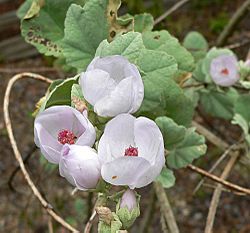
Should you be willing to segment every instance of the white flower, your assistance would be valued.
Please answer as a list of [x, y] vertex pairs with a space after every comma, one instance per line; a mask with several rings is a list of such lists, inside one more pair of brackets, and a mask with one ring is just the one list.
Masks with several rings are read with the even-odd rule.
[[141, 105], [144, 95], [144, 88], [141, 76], [136, 66], [132, 64], [125, 58], [119, 55], [118, 55], [101, 58], [97, 57], [91, 62], [87, 68], [86, 72], [82, 73], [79, 81], [83, 92], [84, 97], [90, 104], [94, 106], [94, 110], [99, 116], [108, 117], [112, 117], [117, 115], [121, 113], [133, 113], [137, 111]]
[[131, 189], [145, 186], [152, 182], [160, 173], [165, 163], [163, 137], [158, 127], [155, 122], [144, 117], [136, 118], [129, 114], [120, 114], [107, 123], [103, 134], [99, 142], [98, 149], [98, 154], [102, 165], [101, 172], [102, 176], [105, 181], [114, 185], [128, 185]]
[[62, 154], [60, 159], [59, 166], [60, 175], [64, 177], [74, 186], [81, 190], [86, 190], [95, 188], [101, 175], [100, 174], [100, 163], [97, 154], [95, 150], [87, 146], [72, 145], [66, 144], [63, 147], [61, 154]]
[[59, 163], [61, 150], [64, 144], [72, 144], [92, 146], [95, 142], [96, 136], [95, 130], [93, 126], [87, 118], [86, 115], [81, 113], [75, 109], [69, 106], [54, 106], [45, 110], [36, 117], [34, 124], [34, 140], [36, 145], [40, 148], [42, 153], [49, 162], [57, 164]]
[[217, 85], [225, 87], [231, 86], [236, 83], [239, 79], [240, 77], [238, 67], [238, 63], [236, 57], [233, 55], [221, 55], [216, 58], [212, 60], [210, 67], [210, 74], [212, 78], [212, 79]]

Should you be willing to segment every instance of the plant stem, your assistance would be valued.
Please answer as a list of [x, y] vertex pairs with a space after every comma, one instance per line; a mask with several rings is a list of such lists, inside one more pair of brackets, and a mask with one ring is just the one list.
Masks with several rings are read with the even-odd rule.
[[162, 185], [158, 182], [154, 182], [154, 186], [155, 192], [161, 208], [162, 213], [164, 216], [168, 226], [170, 233], [179, 233], [179, 231], [172, 209], [165, 191]]

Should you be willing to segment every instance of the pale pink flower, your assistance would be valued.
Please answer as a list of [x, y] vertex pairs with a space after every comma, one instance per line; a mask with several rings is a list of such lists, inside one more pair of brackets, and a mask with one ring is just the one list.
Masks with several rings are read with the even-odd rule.
[[64, 144], [72, 144], [92, 146], [94, 144], [96, 137], [95, 129], [86, 116], [75, 109], [69, 106], [53, 106], [45, 110], [36, 117], [34, 124], [34, 140], [36, 144], [41, 150], [42, 153], [49, 162], [57, 164], [59, 163], [60, 159], [61, 150]]
[[220, 86], [227, 87], [231, 86], [236, 83], [239, 79], [240, 78], [238, 64], [236, 57], [233, 55], [221, 55], [213, 59], [210, 66], [210, 74], [212, 78], [212, 79], [216, 84]]
[[131, 188], [139, 188], [147, 185], [153, 181], [160, 173], [165, 163], [164, 148], [163, 137], [158, 127], [155, 122], [147, 118], [143, 117], [136, 118], [129, 114], [120, 114], [107, 123], [103, 134], [99, 142], [98, 149], [98, 153], [102, 166], [101, 172], [102, 176], [105, 181], [114, 185], [127, 185]]
[[82, 73], [79, 82], [81, 86], [83, 93], [84, 97], [90, 104], [94, 106], [94, 110], [99, 116], [108, 117], [112, 117], [117, 115], [121, 113], [133, 113], [137, 111], [141, 105], [144, 95], [144, 88], [141, 76], [136, 66], [130, 63], [127, 59], [122, 56], [117, 55], [101, 58], [97, 57], [91, 62], [87, 68], [86, 72]]

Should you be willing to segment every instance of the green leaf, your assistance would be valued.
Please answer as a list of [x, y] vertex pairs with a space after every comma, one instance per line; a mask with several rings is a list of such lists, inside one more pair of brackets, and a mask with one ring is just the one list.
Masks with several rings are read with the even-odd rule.
[[192, 31], [194, 32], [189, 32], [184, 39], [183, 44], [184, 47], [192, 54], [196, 61], [197, 61], [205, 57], [208, 49], [208, 44], [206, 40], [203, 36], [203, 35], [198, 32]]
[[71, 78], [67, 79], [58, 85], [52, 90], [48, 96], [46, 101], [45, 108], [48, 108], [55, 105], [71, 105], [71, 91], [73, 84], [77, 83], [76, 78]]
[[240, 114], [236, 113], [234, 116], [233, 120], [231, 122], [232, 124], [239, 125], [240, 127], [243, 131], [245, 139], [248, 144], [249, 145], [250, 145], [250, 141], [249, 126], [249, 122], [246, 121]]
[[164, 52], [151, 50], [146, 49], [142, 49], [140, 54], [136, 63], [139, 68], [141, 72], [148, 75], [155, 74], [161, 75], [167, 77], [174, 78], [174, 75], [177, 71], [177, 64], [175, 58], [171, 56]]
[[84, 70], [93, 58], [95, 53], [96, 49], [101, 41], [108, 37], [108, 26], [106, 16], [106, 11], [108, 0], [101, 1], [99, 0], [91, 0], [86, 3], [84, 7], [74, 4], [71, 5], [67, 13], [65, 21], [65, 34], [62, 45], [63, 49], [64, 56], [66, 57], [67, 64], [80, 70]]
[[172, 55], [176, 60], [178, 64], [179, 69], [183, 70], [184, 71], [192, 71], [194, 68], [194, 59], [192, 55], [182, 46], [180, 44], [176, 38], [170, 35], [167, 31], [163, 30], [161, 31], [145, 32], [142, 34], [143, 42], [145, 46], [147, 49], [163, 51], [170, 55]]
[[183, 140], [175, 145], [175, 148], [169, 151], [169, 153], [167, 157], [167, 163], [170, 168], [174, 168], [176, 169], [180, 168], [185, 167], [189, 164], [195, 159], [205, 154], [207, 148], [205, 144], [205, 140], [204, 137], [194, 132], [195, 128], [190, 128], [188, 129], [187, 129]]
[[237, 99], [238, 98], [238, 94], [236, 90], [232, 88], [229, 88], [228, 91], [224, 92], [225, 91], [219, 91], [215, 89], [211, 89], [211, 90], [208, 89], [200, 91], [200, 99], [202, 106], [206, 112], [212, 116], [217, 117], [219, 117], [227, 120], [232, 119], [232, 118], [234, 114], [234, 105], [236, 101], [239, 102]]
[[146, 115], [146, 116], [154, 119], [159, 116], [163, 116], [165, 115], [171, 118], [179, 124], [184, 125], [189, 125], [191, 121], [193, 114], [193, 107], [192, 103], [184, 94], [182, 89], [176, 84], [174, 80], [161, 75], [158, 75], [156, 71], [154, 74], [147, 75], [143, 76], [144, 88], [144, 99], [141, 107], [138, 114], [142, 115]]
[[174, 186], [175, 182], [175, 177], [172, 170], [168, 169], [169, 168], [164, 167], [161, 172], [159, 176], [157, 177], [155, 181], [160, 182], [164, 188], [169, 188], [173, 186]]
[[177, 143], [181, 142], [184, 138], [186, 132], [186, 128], [182, 126], [176, 124], [172, 119], [165, 116], [161, 117], [159, 117], [155, 119], [156, 124], [158, 125], [163, 135], [164, 141], [164, 147], [168, 150], [170, 150], [174, 148]]
[[240, 96], [239, 96], [235, 104], [234, 112], [239, 114], [248, 122], [250, 122], [250, 111], [249, 107], [250, 101], [250, 94], [244, 94]]
[[133, 17], [127, 17], [117, 18], [117, 12], [120, 6], [121, 2], [120, 0], [90, 0], [92, 1], [87, 1], [83, 8], [79, 6], [74, 4], [68, 10], [65, 22], [65, 35], [62, 46], [64, 55], [68, 64], [69, 65], [76, 68], [80, 71], [85, 70], [88, 64], [90, 63], [94, 56], [97, 48], [102, 41], [106, 39], [110, 41], [120, 34], [125, 33], [133, 29]]
[[153, 28], [154, 24], [154, 20], [152, 15], [147, 13], [142, 13], [144, 14], [139, 14], [134, 16], [134, 31], [138, 32], [151, 31]]
[[[61, 42], [63, 38], [64, 34], [64, 22], [67, 10], [72, 3], [76, 3], [83, 4], [85, 1], [77, 0], [44, 0], [42, 5], [37, 5], [38, 1], [34, 1], [31, 5], [29, 10], [23, 20], [22, 19], [21, 27], [22, 35], [28, 43], [30, 43], [36, 47], [40, 53], [42, 53], [48, 56], [55, 56], [57, 57], [62, 56]], [[24, 12], [24, 9], [21, 10], [21, 17]], [[27, 7], [28, 3], [24, 6]]]
[[234, 116], [232, 121], [231, 122], [232, 124], [239, 125], [242, 129], [245, 135], [248, 135], [249, 133], [249, 123], [239, 114], [237, 112]]
[[141, 34], [137, 32], [127, 32], [129, 33], [119, 36], [118, 36], [110, 43], [106, 40], [103, 41], [99, 46], [96, 51], [96, 55], [95, 56], [105, 57], [106, 56], [117, 55], [121, 55], [127, 58], [130, 62], [135, 63], [139, 56], [141, 51], [144, 47], [142, 39]]

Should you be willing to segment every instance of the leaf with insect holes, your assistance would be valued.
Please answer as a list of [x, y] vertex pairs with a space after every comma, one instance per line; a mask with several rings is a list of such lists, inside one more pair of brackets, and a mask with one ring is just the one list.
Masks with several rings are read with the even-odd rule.
[[28, 5], [25, 5], [24, 8], [21, 8], [21, 14], [19, 10], [19, 15], [24, 17], [21, 23], [21, 29], [22, 35], [28, 43], [30, 43], [36, 47], [40, 53], [42, 53], [48, 56], [53, 56], [58, 57], [62, 56], [62, 50], [61, 46], [64, 35], [64, 22], [66, 14], [68, 9], [72, 3], [83, 5], [85, 1], [81, 0], [46, 0], [40, 1], [36, 0], [30, 5], [30, 9], [24, 14], [24, 11]]

